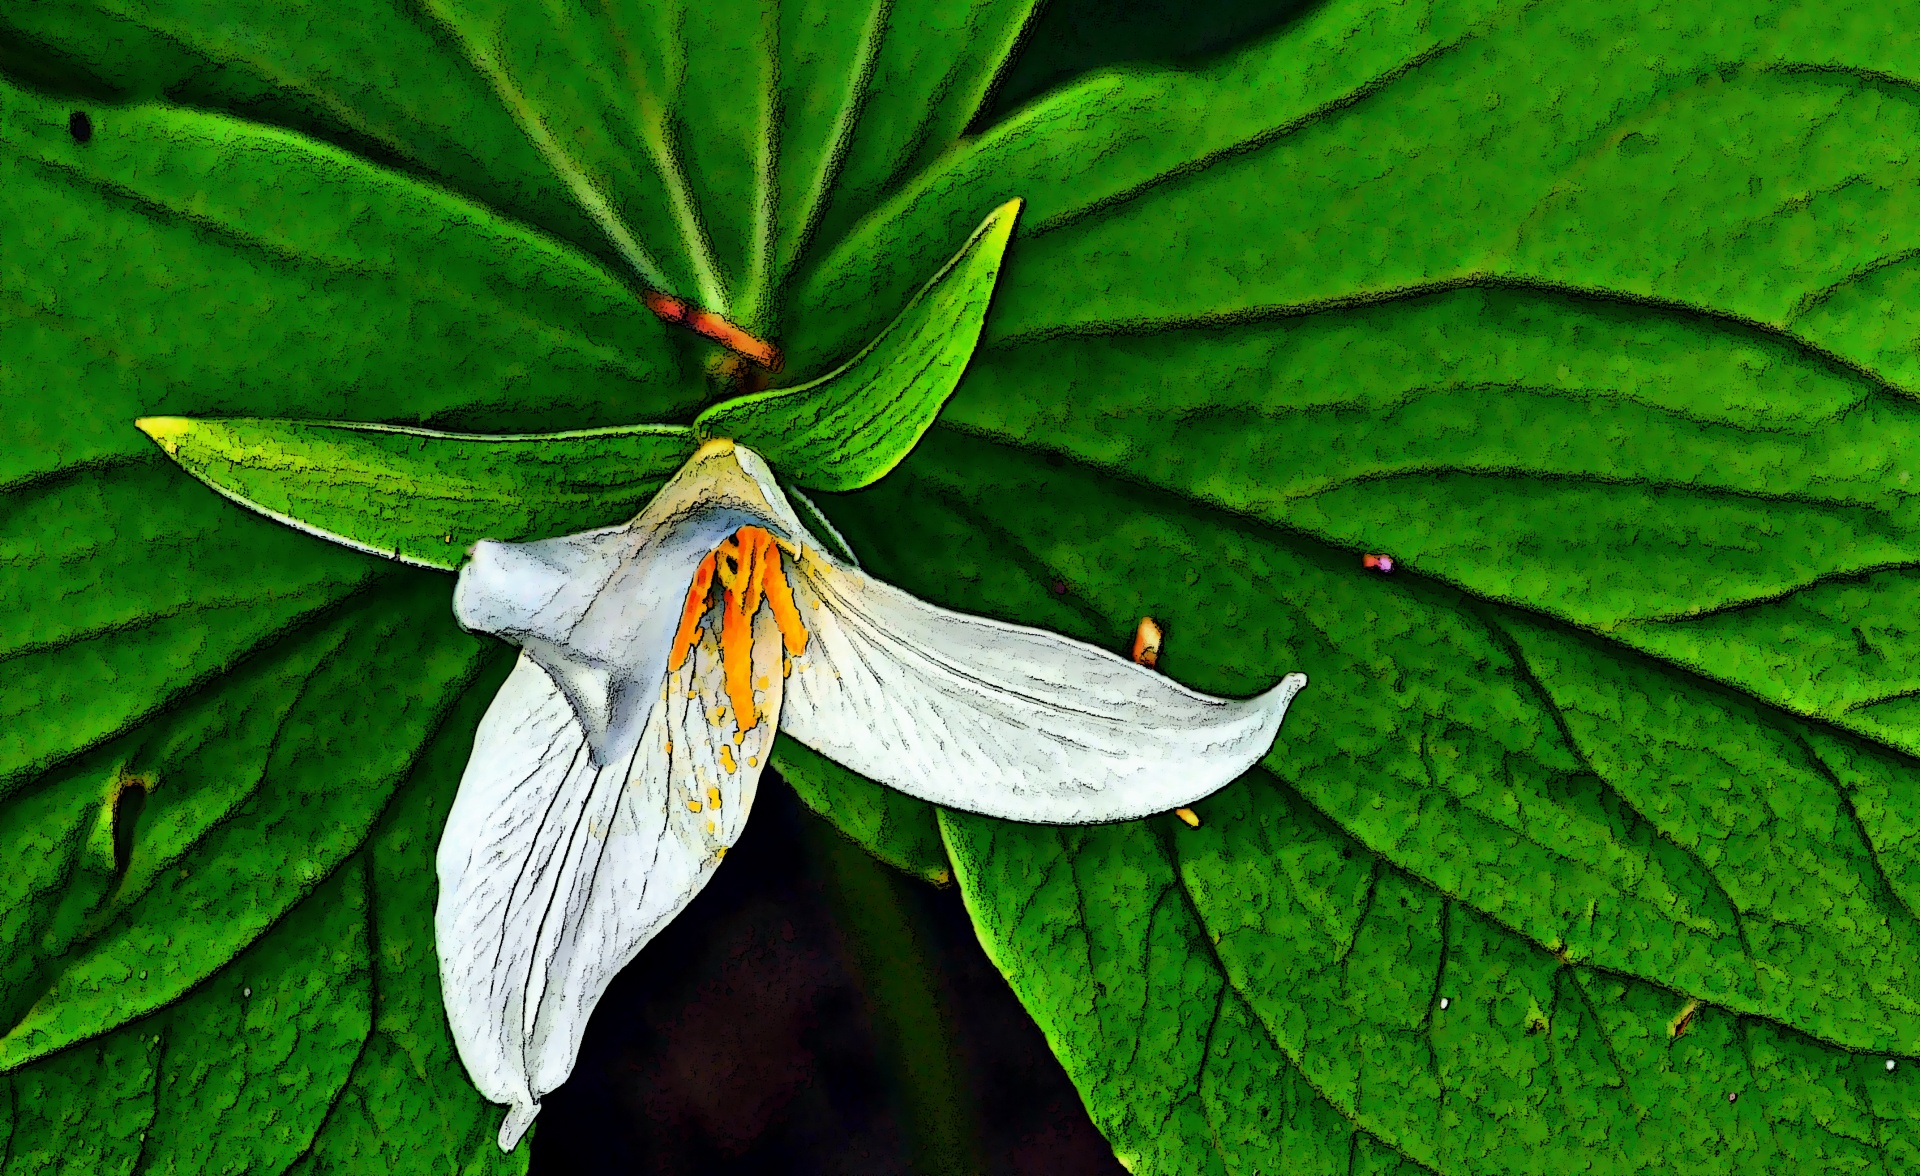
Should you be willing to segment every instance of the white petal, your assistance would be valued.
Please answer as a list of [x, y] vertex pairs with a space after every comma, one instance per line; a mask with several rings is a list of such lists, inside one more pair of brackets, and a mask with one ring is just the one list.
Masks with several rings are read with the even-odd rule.
[[547, 1094], [570, 1073], [588, 1018], [612, 978], [702, 888], [744, 824], [775, 728], [782, 693], [780, 638], [764, 611], [755, 626], [753, 659], [761, 721], [737, 743], [711, 621], [681, 671], [653, 682], [651, 706], [627, 757], [596, 767], [572, 705], [543, 668], [524, 653], [478, 728], [475, 746], [439, 846], [436, 936], [447, 1015], [462, 1059], [481, 1093], [511, 1107], [498, 1142], [511, 1151]]
[[1009, 819], [1053, 823], [1089, 823], [1133, 818], [1176, 808], [1214, 792], [1253, 765], [1271, 746], [1291, 699], [1307, 683], [1303, 674], [1290, 674], [1268, 692], [1248, 700], [1206, 696], [1117, 655], [1046, 632], [938, 609], [861, 572], [818, 555], [800, 561], [793, 588], [811, 637], [787, 684], [783, 728], [800, 741], [867, 777], [940, 805]]
[[672, 638], [694, 570], [707, 553], [742, 525], [760, 525], [787, 539], [802, 532], [784, 498], [769, 503], [766, 491], [780, 495], [758, 458], [729, 444], [711, 443], [690, 460], [634, 520], [623, 526], [530, 543], [478, 542], [460, 572], [453, 601], [457, 619], [469, 630], [494, 634], [519, 645], [554, 678], [586, 732], [593, 764], [606, 765], [629, 756], [665, 671]]

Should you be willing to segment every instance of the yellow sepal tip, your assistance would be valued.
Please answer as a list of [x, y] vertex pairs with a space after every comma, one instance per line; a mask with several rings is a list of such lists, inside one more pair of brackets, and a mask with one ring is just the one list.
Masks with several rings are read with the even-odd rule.
[[181, 438], [195, 427], [195, 422], [190, 418], [157, 416], [137, 419], [134, 424], [170, 455], [176, 452]]

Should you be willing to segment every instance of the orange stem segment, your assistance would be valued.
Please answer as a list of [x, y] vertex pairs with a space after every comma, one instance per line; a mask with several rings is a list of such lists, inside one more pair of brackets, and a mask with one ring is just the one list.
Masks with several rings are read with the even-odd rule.
[[643, 294], [644, 304], [664, 321], [684, 326], [698, 334], [726, 347], [770, 372], [778, 372], [783, 365], [783, 357], [779, 349], [715, 313], [695, 307], [681, 299], [658, 291], [648, 291]]

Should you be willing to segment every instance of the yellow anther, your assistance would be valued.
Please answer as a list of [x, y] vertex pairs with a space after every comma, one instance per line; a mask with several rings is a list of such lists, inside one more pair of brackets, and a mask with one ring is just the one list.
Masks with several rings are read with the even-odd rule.
[[715, 853], [716, 859], [724, 858], [728, 847], [722, 846], [716, 848]]
[[731, 747], [723, 742], [719, 749], [719, 759], [722, 766], [727, 772], [731, 773], [737, 770]]
[[758, 761], [757, 756], [749, 756], [747, 761], [749, 766], [758, 766]]
[[696, 813], [701, 812], [703, 808], [701, 800], [695, 799], [689, 799], [688, 806], [690, 811]]
[[1132, 651], [1132, 660], [1147, 667], [1155, 667], [1162, 648], [1164, 636], [1163, 630], [1151, 616], [1141, 618], [1137, 629]]
[[710, 786], [707, 791], [707, 798], [710, 807], [717, 810], [722, 807], [722, 800], [721, 795], [718, 789]]

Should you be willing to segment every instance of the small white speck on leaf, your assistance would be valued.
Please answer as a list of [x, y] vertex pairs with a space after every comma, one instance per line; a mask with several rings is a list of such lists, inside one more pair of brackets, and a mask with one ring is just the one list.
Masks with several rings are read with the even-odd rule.
[[1730, 1104], [1736, 1101], [1738, 1096], [1737, 1092], [1729, 1092], [1727, 1097]]
[[143, 980], [147, 979], [148, 975], [148, 970], [141, 970], [139, 974], [139, 979]]
[[1896, 1060], [1892, 1059], [1888, 1059], [1885, 1064], [1885, 1068], [1889, 1072], [1895, 1071], [1897, 1064]]
[[1450, 1006], [1450, 998], [1442, 997], [1439, 1002], [1439, 1008], [1444, 1011]]
[[247, 987], [243, 989], [243, 996], [249, 998], [250, 998], [251, 994], [251, 987]]

